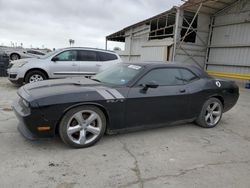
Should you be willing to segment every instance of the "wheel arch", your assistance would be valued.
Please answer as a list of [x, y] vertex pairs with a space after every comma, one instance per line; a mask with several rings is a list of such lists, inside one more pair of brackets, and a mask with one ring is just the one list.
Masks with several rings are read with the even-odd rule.
[[60, 117], [56, 124], [55, 130], [55, 134], [57, 134], [59, 129], [60, 123], [63, 117], [68, 111], [77, 107], [84, 106], [94, 106], [98, 108], [104, 113], [106, 120], [106, 128], [105, 133], [109, 126], [109, 121], [110, 121], [109, 117], [109, 113], [107, 109], [102, 105], [97, 103], [91, 102], [87, 102], [85, 103], [81, 103], [73, 105], [69, 107], [64, 110], [62, 115]]
[[15, 54], [19, 56], [19, 60], [21, 57], [21, 55], [17, 52], [13, 52], [9, 54], [10, 59], [11, 57], [11, 56]]
[[28, 70], [27, 70], [24, 76], [24, 80], [25, 79], [28, 73], [34, 71], [40, 71], [44, 73], [46, 76], [48, 80], [49, 76], [48, 74], [44, 69], [40, 68], [32, 68]]
[[224, 109], [224, 98], [220, 95], [214, 95], [209, 98], [215, 98], [218, 99], [222, 104]]

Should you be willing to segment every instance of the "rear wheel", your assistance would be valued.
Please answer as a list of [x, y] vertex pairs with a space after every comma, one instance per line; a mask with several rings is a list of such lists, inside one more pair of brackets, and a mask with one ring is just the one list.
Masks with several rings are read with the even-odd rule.
[[34, 70], [36, 71], [32, 71], [28, 72], [26, 76], [25, 77], [25, 83], [33, 83], [38, 81], [42, 81], [47, 79], [47, 76], [42, 72], [38, 70]]
[[67, 112], [62, 119], [60, 124], [59, 131], [60, 136], [63, 142], [68, 145], [72, 147], [78, 148], [82, 148], [91, 146], [98, 142], [102, 137], [105, 131], [106, 127], [106, 118], [102, 111], [98, 108], [94, 106], [82, 106], [73, 109]]
[[223, 106], [221, 102], [221, 101], [216, 98], [211, 98], [205, 102], [203, 106], [202, 110], [199, 116], [196, 121], [197, 124], [202, 127], [207, 128], [212, 128], [216, 126], [219, 122], [221, 119], [223, 112]]

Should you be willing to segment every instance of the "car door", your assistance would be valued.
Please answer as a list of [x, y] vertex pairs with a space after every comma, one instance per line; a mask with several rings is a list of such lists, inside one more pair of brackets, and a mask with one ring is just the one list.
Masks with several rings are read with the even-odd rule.
[[79, 63], [77, 60], [77, 51], [75, 50], [67, 50], [58, 54], [51, 59], [50, 66], [50, 71], [53, 76], [53, 78], [58, 78], [75, 76], [79, 76]]
[[78, 60], [80, 65], [80, 69], [79, 73], [82, 75], [86, 76], [90, 76], [96, 74], [98, 71], [98, 58], [97, 53], [96, 51], [88, 50], [78, 50], [77, 53], [77, 60]]
[[[126, 122], [127, 126], [132, 127], [157, 125], [162, 124], [166, 124], [170, 122], [173, 122], [186, 119], [187, 115], [188, 103], [188, 92], [187, 88], [182, 79], [180, 72], [178, 68], [158, 68], [150, 71], [137, 82], [135, 86], [131, 88], [128, 94], [126, 105]], [[148, 88], [145, 92], [145, 87], [141, 86], [151, 82], [160, 85], [156, 88]]]

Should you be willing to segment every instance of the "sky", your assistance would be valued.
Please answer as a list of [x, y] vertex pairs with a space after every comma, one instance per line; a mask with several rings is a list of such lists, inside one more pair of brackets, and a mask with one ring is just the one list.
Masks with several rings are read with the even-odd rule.
[[[69, 46], [69, 39], [75, 40], [74, 46], [79, 46], [99, 48], [105, 48], [105, 37], [130, 25], [143, 20], [172, 8], [175, 5], [180, 5], [182, 0], [0, 0], [0, 45], [10, 46], [11, 42], [18, 45], [22, 43], [24, 47], [43, 48], [41, 47], [54, 48], [61, 48]], [[123, 48], [123, 44], [121, 43], [109, 42], [108, 48], [111, 49], [116, 46]]]

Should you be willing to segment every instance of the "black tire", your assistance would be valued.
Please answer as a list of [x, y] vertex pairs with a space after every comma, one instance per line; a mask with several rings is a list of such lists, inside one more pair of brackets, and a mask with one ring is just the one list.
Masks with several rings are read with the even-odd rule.
[[15, 53], [12, 53], [10, 56], [10, 60], [17, 60], [21, 58], [19, 54]]
[[38, 75], [43, 79], [39, 81], [46, 80], [47, 78], [46, 74], [41, 71], [37, 70], [35, 70], [33, 71], [28, 72], [26, 76], [25, 77], [24, 81], [26, 84], [32, 82], [30, 81], [32, 77], [32, 76], [37, 75]]
[[[106, 118], [103, 112], [98, 108], [94, 106], [88, 105], [84, 106], [82, 106], [74, 108], [68, 111], [63, 117], [60, 123], [59, 128], [59, 134], [62, 140], [66, 145], [76, 148], [84, 148], [89, 147], [97, 143], [103, 136], [105, 132], [106, 128]], [[80, 112], [82, 115], [84, 112], [85, 111], [92, 111], [98, 115], [102, 125], [98, 134], [95, 139], [88, 143], [81, 144], [74, 142], [70, 136], [68, 134], [68, 125], [70, 125], [72, 121], [74, 121], [74, 115]], [[87, 130], [83, 130], [85, 131], [86, 142], [87, 140]], [[80, 130], [79, 132], [79, 141], [80, 139]]]
[[[223, 106], [220, 100], [216, 98], [211, 98], [207, 100], [204, 104], [202, 108], [201, 112], [199, 116], [196, 120], [195, 122], [201, 127], [206, 128], [212, 128], [216, 126], [220, 121], [222, 117], [223, 111]], [[220, 109], [221, 111], [220, 115], [218, 115], [216, 118], [216, 122], [215, 120], [214, 124], [210, 123], [206, 121], [206, 116], [210, 116], [208, 117], [212, 116], [208, 114], [209, 112], [208, 113], [208, 108], [212, 108], [210, 106], [214, 104], [218, 104], [217, 110], [218, 109], [217, 113], [218, 113]], [[210, 113], [212, 113], [211, 111]]]

